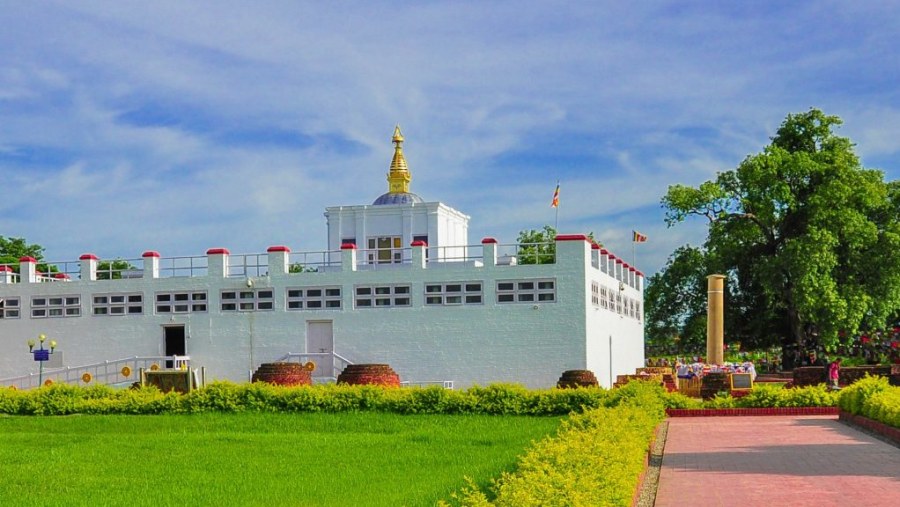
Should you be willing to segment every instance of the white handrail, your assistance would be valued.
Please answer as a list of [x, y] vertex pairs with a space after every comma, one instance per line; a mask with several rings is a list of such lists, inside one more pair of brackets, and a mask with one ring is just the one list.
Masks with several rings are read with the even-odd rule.
[[[19, 389], [26, 389], [38, 387], [40, 382], [65, 383], [65, 384], [80, 383], [84, 385], [103, 384], [107, 385], [120, 384], [139, 381], [138, 374], [140, 368], [151, 370], [155, 364], [157, 368], [165, 368], [167, 363], [171, 363], [173, 367], [181, 369], [190, 369], [190, 356], [135, 356], [134, 357], [105, 361], [88, 365], [45, 370], [40, 373], [32, 373], [16, 377], [0, 379], [0, 386], [14, 386]], [[84, 376], [89, 373], [89, 377]]]

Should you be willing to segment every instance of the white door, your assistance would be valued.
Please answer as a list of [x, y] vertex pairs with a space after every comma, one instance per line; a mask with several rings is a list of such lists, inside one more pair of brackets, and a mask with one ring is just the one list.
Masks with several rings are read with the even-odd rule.
[[315, 377], [335, 377], [334, 366], [334, 362], [332, 354], [334, 349], [333, 332], [333, 325], [332, 321], [307, 321], [306, 352], [312, 354], [327, 354], [327, 356], [317, 355], [311, 356], [310, 360], [316, 364], [316, 368], [312, 375]]

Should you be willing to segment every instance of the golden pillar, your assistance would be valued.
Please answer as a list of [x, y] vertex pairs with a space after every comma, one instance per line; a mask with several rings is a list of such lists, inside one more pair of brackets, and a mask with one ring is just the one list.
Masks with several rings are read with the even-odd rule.
[[720, 365], [724, 363], [724, 282], [725, 276], [718, 274], [708, 275], [708, 302], [707, 325], [707, 364], [715, 364]]

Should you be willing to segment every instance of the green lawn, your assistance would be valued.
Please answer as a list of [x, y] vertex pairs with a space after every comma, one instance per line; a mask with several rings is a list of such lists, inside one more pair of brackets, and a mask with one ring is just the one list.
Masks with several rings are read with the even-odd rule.
[[560, 417], [405, 415], [368, 413], [326, 414], [229, 414], [126, 416], [0, 417], [0, 505], [207, 505], [402, 506], [432, 505], [464, 485], [464, 475], [483, 485], [515, 464], [515, 459], [533, 441], [556, 431]]

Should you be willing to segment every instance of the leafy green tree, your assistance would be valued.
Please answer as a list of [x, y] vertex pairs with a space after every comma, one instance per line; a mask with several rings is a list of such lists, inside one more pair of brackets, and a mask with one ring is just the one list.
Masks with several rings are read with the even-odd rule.
[[645, 308], [645, 329], [647, 345], [652, 354], [698, 352], [705, 349], [706, 331], [706, 255], [705, 250], [687, 245], [677, 249], [670, 257], [664, 269], [650, 277], [644, 294]]
[[13, 264], [17, 266], [21, 257], [31, 257], [41, 261], [43, 254], [44, 248], [39, 245], [33, 244], [29, 245], [24, 238], [7, 238], [0, 235], [0, 264]]
[[42, 263], [44, 248], [36, 244], [28, 244], [24, 238], [16, 238], [0, 236], [0, 265], [8, 265], [12, 267], [15, 272], [19, 273], [19, 259], [23, 257], [32, 257], [38, 261], [37, 270], [44, 273], [50, 273], [59, 271], [57, 267]]
[[555, 240], [557, 233], [556, 229], [549, 225], [545, 225], [542, 229], [538, 230], [533, 229], [520, 231], [517, 240], [518, 245], [517, 260], [518, 264], [551, 264], [555, 262]]
[[[859, 329], [883, 327], [900, 306], [900, 192], [897, 182], [885, 183], [881, 171], [862, 168], [849, 139], [835, 135], [833, 131], [842, 121], [814, 108], [805, 113], [788, 115], [769, 144], [761, 153], [747, 157], [736, 169], [717, 174], [717, 178], [695, 187], [672, 185], [662, 201], [670, 227], [692, 216], [706, 217], [709, 233], [703, 249], [708, 271], [727, 275], [726, 307], [732, 306], [739, 316], [726, 321], [726, 339], [759, 342], [779, 340], [785, 352], [812, 350], [837, 343], [841, 329], [852, 335]], [[792, 356], [784, 356], [785, 367], [792, 366]]]
[[[518, 264], [551, 264], [555, 262], [555, 241], [557, 234], [557, 230], [553, 227], [549, 225], [545, 225], [542, 229], [538, 230], [533, 229], [520, 231], [517, 240], [518, 247], [517, 260]], [[587, 234], [591, 241], [594, 241], [593, 231]]]
[[122, 279], [122, 272], [126, 270], [136, 270], [137, 267], [124, 260], [120, 259], [116, 259], [114, 260], [104, 260], [98, 261], [96, 275], [98, 280]]
[[301, 263], [297, 262], [289, 265], [289, 273], [299, 273], [316, 272], [317, 268], [313, 266], [307, 266]]

